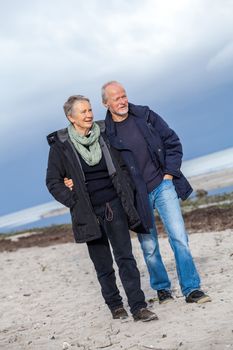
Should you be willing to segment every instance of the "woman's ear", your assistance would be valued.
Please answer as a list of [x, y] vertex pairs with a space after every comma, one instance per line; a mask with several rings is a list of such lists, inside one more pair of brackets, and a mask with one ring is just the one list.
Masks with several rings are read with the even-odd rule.
[[74, 120], [71, 115], [68, 115], [67, 117], [69, 121], [73, 124]]

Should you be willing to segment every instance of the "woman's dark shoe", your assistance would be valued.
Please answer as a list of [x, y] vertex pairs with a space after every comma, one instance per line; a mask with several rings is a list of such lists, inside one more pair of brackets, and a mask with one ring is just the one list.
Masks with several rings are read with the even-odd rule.
[[141, 308], [134, 314], [133, 315], [134, 321], [138, 321], [147, 322], [153, 320], [158, 320], [158, 316], [153, 312], [149, 310], [146, 308]]
[[126, 319], [128, 317], [128, 313], [127, 312], [123, 307], [121, 307], [111, 310], [112, 315], [113, 319]]

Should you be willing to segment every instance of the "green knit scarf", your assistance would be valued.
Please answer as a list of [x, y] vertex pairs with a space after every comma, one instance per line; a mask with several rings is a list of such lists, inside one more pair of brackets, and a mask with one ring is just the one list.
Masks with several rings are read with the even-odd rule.
[[73, 144], [74, 144], [75, 148], [84, 160], [89, 166], [93, 166], [99, 163], [101, 159], [102, 155], [102, 153], [101, 148], [99, 143], [100, 129], [98, 125], [99, 124], [93, 123], [93, 125], [88, 136], [81, 136], [71, 124], [68, 127], [68, 133]]

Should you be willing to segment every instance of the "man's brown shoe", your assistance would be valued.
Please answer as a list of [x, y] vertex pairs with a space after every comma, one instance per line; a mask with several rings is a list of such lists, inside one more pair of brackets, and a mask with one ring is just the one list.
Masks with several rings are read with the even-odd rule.
[[170, 301], [174, 300], [173, 298], [170, 290], [166, 290], [165, 289], [161, 290], [158, 290], [157, 293], [159, 301], [159, 304], [164, 304], [169, 302]]
[[153, 312], [149, 310], [146, 308], [141, 308], [134, 314], [133, 315], [134, 321], [138, 321], [147, 322], [153, 320], [158, 320], [158, 316]]
[[111, 310], [112, 315], [113, 319], [126, 319], [128, 317], [128, 313], [127, 312], [123, 307], [121, 307]]
[[188, 296], [187, 295], [185, 299], [187, 303], [196, 303], [200, 304], [204, 303], [212, 301], [211, 300], [211, 298], [206, 294], [203, 291], [199, 290], [194, 290]]

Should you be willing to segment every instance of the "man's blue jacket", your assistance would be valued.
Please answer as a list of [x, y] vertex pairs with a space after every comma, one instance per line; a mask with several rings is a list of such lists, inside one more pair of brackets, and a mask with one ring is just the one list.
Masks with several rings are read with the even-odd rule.
[[[189, 183], [180, 170], [182, 159], [182, 146], [178, 137], [175, 132], [171, 129], [161, 117], [146, 106], [132, 105], [134, 104], [129, 103], [129, 113], [133, 116], [138, 127], [147, 144], [149, 153], [156, 164], [159, 164], [163, 173], [173, 175], [173, 181], [178, 197], [184, 200], [191, 194], [192, 188]], [[123, 145], [122, 140], [117, 137], [115, 125], [111, 117], [111, 113], [107, 111], [105, 122], [107, 136], [109, 141], [112, 146], [120, 151], [122, 157], [125, 162], [130, 173], [136, 189], [136, 207], [141, 218], [143, 225], [148, 232], [153, 226], [153, 219], [146, 186], [133, 155], [133, 153]], [[130, 140], [130, 129], [129, 131], [129, 142]]]

